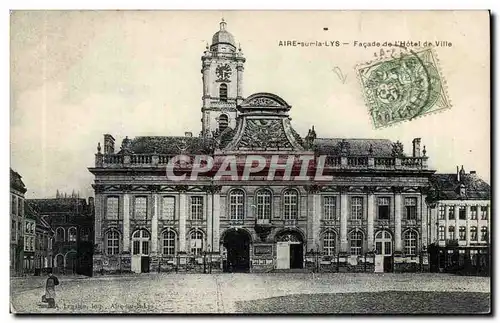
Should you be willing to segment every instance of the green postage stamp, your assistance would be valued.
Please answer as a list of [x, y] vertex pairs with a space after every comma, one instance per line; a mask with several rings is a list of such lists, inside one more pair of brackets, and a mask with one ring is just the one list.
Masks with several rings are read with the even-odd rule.
[[358, 75], [360, 79], [364, 96], [375, 128], [387, 127], [400, 122], [413, 119], [431, 113], [450, 108], [451, 104], [447, 96], [445, 82], [440, 73], [436, 57], [431, 48], [416, 51], [403, 49], [400, 55], [377, 61], [358, 67]]

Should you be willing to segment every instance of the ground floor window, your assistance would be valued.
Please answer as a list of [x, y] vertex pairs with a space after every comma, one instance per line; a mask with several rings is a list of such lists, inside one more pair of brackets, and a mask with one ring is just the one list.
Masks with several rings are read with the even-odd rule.
[[335, 251], [336, 237], [335, 233], [331, 231], [324, 233], [323, 242], [323, 253], [326, 255], [331, 256], [335, 255]]
[[362, 232], [358, 231], [355, 231], [351, 233], [350, 238], [350, 251], [351, 255], [358, 255], [362, 254], [363, 236]]

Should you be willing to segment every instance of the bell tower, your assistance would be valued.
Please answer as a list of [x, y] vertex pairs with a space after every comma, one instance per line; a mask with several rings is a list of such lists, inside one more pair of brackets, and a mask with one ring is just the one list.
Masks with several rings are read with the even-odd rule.
[[240, 46], [237, 50], [233, 35], [227, 31], [227, 24], [223, 18], [220, 24], [220, 30], [213, 35], [210, 47], [208, 45], [201, 58], [202, 64], [202, 79], [203, 83], [202, 110], [202, 137], [209, 137], [216, 136], [229, 127], [233, 129], [236, 127], [237, 105], [243, 101], [243, 75], [245, 59]]

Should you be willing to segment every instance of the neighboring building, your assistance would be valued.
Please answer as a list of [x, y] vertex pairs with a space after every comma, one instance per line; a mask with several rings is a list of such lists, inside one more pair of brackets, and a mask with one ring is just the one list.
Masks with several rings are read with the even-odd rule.
[[[75, 193], [70, 196], [63, 195], [58, 193], [56, 198], [40, 199], [28, 199], [30, 205], [40, 216], [42, 221], [52, 228], [54, 235], [52, 241], [47, 243], [47, 250], [52, 249], [47, 265], [54, 268], [54, 272], [69, 274], [76, 273], [90, 275], [92, 267], [93, 239], [93, 233], [94, 219], [93, 212], [94, 208], [93, 203], [93, 198], [89, 198], [89, 203], [83, 198], [79, 198]], [[45, 241], [42, 248], [45, 249]]]
[[[192, 270], [257, 271], [283, 270], [320, 267], [322, 271], [411, 271], [427, 269], [426, 249], [429, 235], [426, 200], [429, 180], [434, 171], [428, 169], [426, 152], [419, 138], [413, 139], [412, 154], [405, 155], [402, 143], [379, 139], [317, 138], [314, 126], [304, 139], [292, 128], [288, 113], [292, 107], [278, 96], [270, 93], [259, 93], [243, 98], [243, 73], [245, 60], [233, 37], [223, 21], [202, 58], [202, 131], [198, 138], [188, 133], [183, 137], [148, 137], [124, 138], [120, 148], [115, 150], [115, 140], [111, 134], [104, 135], [104, 152], [98, 143], [95, 166], [88, 169], [95, 175], [95, 237], [94, 272]], [[196, 180], [170, 181], [165, 175], [165, 168], [172, 157], [181, 154], [193, 156], [207, 154], [219, 160], [228, 155], [245, 156], [258, 155], [268, 158], [272, 155], [288, 156], [293, 155], [313, 159], [309, 172], [314, 173], [321, 161], [317, 156], [326, 156], [324, 174], [334, 176], [331, 182], [300, 180], [288, 181], [278, 176], [272, 182], [256, 173], [248, 180], [214, 180], [213, 173], [201, 176]], [[295, 168], [292, 175], [299, 175]]]
[[488, 271], [490, 260], [490, 234], [491, 224], [490, 220], [491, 212], [490, 202], [491, 198], [491, 187], [472, 170], [468, 175], [462, 166], [460, 170], [457, 165], [457, 172], [453, 174], [436, 174], [431, 177], [432, 190], [429, 195], [431, 238], [433, 248], [431, 253], [432, 271], [445, 271], [463, 267], [469, 260], [471, 266], [479, 270]]
[[33, 273], [35, 268], [35, 264], [36, 226], [36, 220], [37, 216], [25, 202], [24, 208], [25, 212], [24, 239], [24, 257], [23, 265], [24, 273]]
[[11, 274], [20, 274], [23, 272], [24, 252], [24, 204], [25, 194], [27, 190], [21, 176], [10, 168], [10, 198], [11, 206], [10, 208], [11, 212], [10, 221], [11, 219], [10, 228], [10, 270]]

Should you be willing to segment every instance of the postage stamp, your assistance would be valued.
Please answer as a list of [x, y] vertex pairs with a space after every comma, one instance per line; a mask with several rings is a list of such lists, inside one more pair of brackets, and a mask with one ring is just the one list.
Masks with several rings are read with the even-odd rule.
[[451, 108], [451, 104], [446, 92], [445, 82], [440, 72], [435, 54], [431, 48], [416, 51], [409, 49], [403, 49], [400, 55], [393, 55], [389, 58], [372, 62], [358, 68], [358, 75], [361, 82], [362, 89], [374, 127], [379, 128], [390, 126], [403, 121], [407, 121], [442, 110]]

